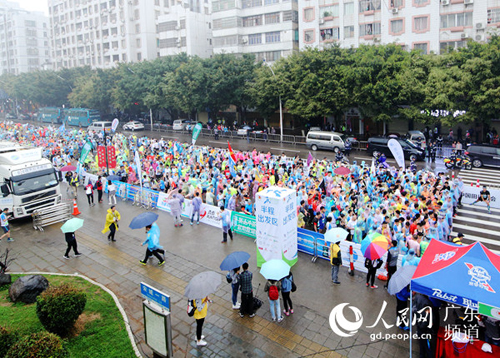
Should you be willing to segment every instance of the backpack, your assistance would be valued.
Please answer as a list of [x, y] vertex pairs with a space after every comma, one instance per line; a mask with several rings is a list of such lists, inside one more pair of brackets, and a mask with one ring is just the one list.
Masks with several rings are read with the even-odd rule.
[[279, 298], [279, 294], [278, 287], [275, 285], [271, 285], [269, 288], [269, 292], [268, 292], [270, 301], [271, 300], [278, 300]]
[[227, 273], [226, 277], [227, 283], [232, 283], [233, 280], [230, 273]]
[[190, 317], [194, 316], [195, 310], [195, 308], [193, 304], [193, 300], [188, 300], [187, 313], [188, 316]]

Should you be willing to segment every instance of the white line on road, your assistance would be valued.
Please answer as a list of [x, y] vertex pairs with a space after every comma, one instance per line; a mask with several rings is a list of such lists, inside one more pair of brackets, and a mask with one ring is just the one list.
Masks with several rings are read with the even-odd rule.
[[276, 150], [287, 151], [299, 153], [302, 151], [299, 150], [295, 150], [280, 148], [272, 148], [272, 147], [269, 149]]
[[453, 223], [453, 228], [454, 230], [458, 229], [467, 230], [471, 230], [475, 232], [481, 232], [481, 233], [490, 235], [498, 237], [499, 235], [498, 231], [490, 230], [473, 226]]

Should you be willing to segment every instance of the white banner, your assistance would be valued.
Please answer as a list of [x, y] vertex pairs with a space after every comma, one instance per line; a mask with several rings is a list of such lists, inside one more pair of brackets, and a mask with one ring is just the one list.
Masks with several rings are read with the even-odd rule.
[[[463, 190], [462, 203], [466, 204], [470, 204], [476, 201], [479, 196], [480, 191], [483, 189], [481, 185], [478, 189], [477, 185], [471, 186], [464, 185]], [[500, 190], [496, 189], [491, 189], [487, 189], [490, 193], [491, 200], [489, 205], [494, 208], [500, 208]], [[479, 207], [484, 206], [487, 204], [481, 203], [475, 204]]]
[[393, 138], [389, 140], [387, 144], [391, 152], [400, 168], [405, 168], [405, 164], [404, 153], [401, 144], [395, 139]]
[[84, 186], [87, 186], [90, 180], [93, 184], [95, 184], [98, 179], [98, 176], [94, 174], [86, 173], [84, 175]]

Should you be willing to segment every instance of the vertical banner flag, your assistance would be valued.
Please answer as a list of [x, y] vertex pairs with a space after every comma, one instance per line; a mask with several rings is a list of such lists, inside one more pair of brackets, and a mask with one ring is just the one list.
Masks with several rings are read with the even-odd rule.
[[83, 147], [81, 151], [80, 158], [79, 162], [83, 164], [84, 163], [86, 159], [88, 154], [92, 148], [92, 147], [91, 143], [87, 141]]
[[115, 118], [112, 122], [112, 126], [111, 128], [113, 132], [115, 132], [119, 124], [119, 122], [118, 118]]
[[105, 168], [106, 166], [106, 147], [104, 146], [98, 146], [97, 150], [98, 162], [98, 166], [101, 168]]
[[306, 164], [307, 167], [309, 167], [311, 162], [315, 159], [314, 158], [310, 152], [309, 152]]
[[272, 186], [258, 193], [256, 197], [256, 233], [257, 255], [257, 266], [260, 267], [269, 260], [274, 259], [282, 259], [291, 266], [297, 262], [297, 224], [296, 193], [294, 190]]
[[112, 169], [115, 168], [116, 168], [116, 163], [117, 165], [116, 158], [116, 154], [115, 147], [113, 146], [108, 146], [107, 148], [108, 154], [107, 152], [108, 168]]
[[202, 124], [201, 123], [197, 123], [194, 127], [192, 131], [192, 145], [194, 146], [198, 137], [201, 132], [202, 128]]
[[404, 153], [401, 144], [395, 139], [393, 138], [388, 141], [388, 146], [391, 152], [400, 168], [404, 169], [405, 168], [405, 164]]
[[236, 158], [231, 146], [230, 145], [229, 140], [228, 143], [228, 148], [231, 159], [234, 161], [235, 164], [237, 162]]
[[135, 155], [134, 160], [137, 170], [137, 175], [139, 179], [141, 188], [142, 190], [142, 171], [141, 162], [140, 160], [138, 151], [135, 151]]

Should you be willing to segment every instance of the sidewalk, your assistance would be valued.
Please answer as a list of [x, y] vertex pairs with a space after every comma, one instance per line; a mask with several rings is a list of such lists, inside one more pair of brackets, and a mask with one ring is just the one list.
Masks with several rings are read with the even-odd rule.
[[[122, 219], [115, 243], [109, 243], [101, 232], [108, 205], [98, 204], [90, 209], [81, 191], [78, 202], [85, 224], [77, 233], [78, 246], [83, 256], [66, 260], [62, 257], [66, 246], [59, 224], [47, 227], [43, 233], [33, 230], [30, 220], [11, 222], [12, 236], [17, 240], [12, 243], [0, 242], [0, 251], [8, 245], [16, 259], [10, 266], [10, 271], [40, 271], [70, 273], [78, 272], [106, 286], [116, 294], [128, 315], [140, 350], [150, 357], [152, 353], [144, 342], [142, 303], [139, 284], [143, 281], [171, 295], [174, 357], [298, 357], [316, 353], [313, 357], [395, 357], [408, 356], [409, 341], [389, 340], [372, 343], [370, 333], [403, 333], [396, 328], [386, 329], [381, 322], [371, 329], [364, 327], [374, 324], [385, 300], [388, 305], [382, 317], [387, 323], [395, 324], [395, 298], [388, 295], [380, 281], [378, 290], [370, 290], [364, 286], [364, 275], [348, 276], [346, 269], [341, 269], [341, 286], [331, 285], [329, 263], [322, 260], [312, 264], [309, 256], [299, 253], [299, 262], [294, 266], [293, 271], [298, 288], [292, 295], [295, 313], [280, 323], [271, 322], [268, 302], [263, 287], [265, 281], [256, 268], [254, 243], [252, 239], [235, 234], [235, 240], [225, 245], [220, 244], [222, 234], [220, 230], [203, 224], [191, 226], [185, 217], [183, 228], [174, 228], [172, 219], [167, 213], [158, 211], [161, 234], [160, 242], [167, 252], [165, 266], [157, 267], [155, 258], [146, 266], [139, 265], [146, 249], [140, 245], [145, 239], [144, 230], [129, 230], [128, 225], [133, 217], [144, 211], [126, 202], [119, 201], [117, 207]], [[252, 256], [249, 262], [255, 289], [261, 284], [257, 295], [265, 302], [255, 318], [240, 318], [237, 311], [231, 309], [230, 284], [223, 283], [213, 299], [203, 330], [208, 346], [197, 349], [194, 339], [196, 328], [194, 319], [186, 314], [187, 299], [183, 297], [184, 289], [191, 277], [200, 272], [210, 270], [220, 272], [219, 264], [226, 255], [237, 250], [248, 251]], [[362, 310], [364, 322], [358, 333], [348, 338], [342, 338], [333, 333], [328, 320], [331, 309], [344, 301]], [[345, 307], [344, 312], [346, 319], [354, 321], [354, 315]], [[417, 350], [418, 342], [414, 341], [413, 347]]]

